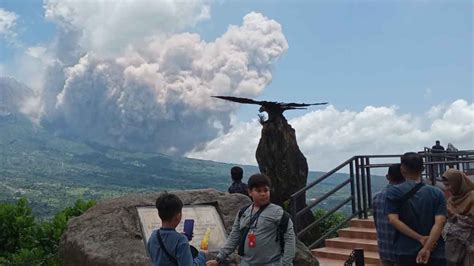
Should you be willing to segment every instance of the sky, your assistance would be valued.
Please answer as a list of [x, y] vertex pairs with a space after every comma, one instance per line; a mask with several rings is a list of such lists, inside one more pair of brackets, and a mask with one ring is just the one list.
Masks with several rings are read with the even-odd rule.
[[235, 163], [256, 164], [254, 155], [260, 132], [260, 126], [257, 121], [257, 107], [231, 105], [210, 100], [210, 95], [225, 94], [267, 100], [302, 102], [328, 101], [331, 105], [284, 113], [296, 131], [299, 146], [306, 156], [311, 170], [328, 170], [356, 154], [381, 153], [399, 153], [431, 146], [437, 138], [446, 146], [449, 141], [461, 149], [474, 149], [473, 2], [469, 1], [209, 1], [200, 2], [144, 1], [114, 3], [109, 1], [64, 2], [60, 1], [0, 1], [0, 76], [10, 76], [32, 88], [36, 92], [22, 110], [38, 123], [49, 122], [62, 132], [113, 146]]

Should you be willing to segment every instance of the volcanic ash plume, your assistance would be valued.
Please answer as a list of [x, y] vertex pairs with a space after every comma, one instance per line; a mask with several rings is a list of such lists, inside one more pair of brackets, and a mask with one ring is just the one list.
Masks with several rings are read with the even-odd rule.
[[198, 34], [188, 33], [175, 34], [163, 39], [156, 35], [143, 44], [130, 46], [118, 56], [102, 56], [99, 52], [90, 51], [80, 58], [77, 63], [64, 69], [64, 82], [55, 82], [61, 85], [53, 100], [44, 98], [44, 102], [53, 102], [55, 106], [45, 107], [47, 120], [56, 128], [66, 133], [111, 146], [148, 151], [155, 151], [176, 154], [182, 154], [228, 130], [230, 126], [230, 116], [237, 106], [213, 99], [209, 96], [226, 94], [247, 97], [256, 97], [272, 79], [271, 64], [287, 50], [288, 45], [279, 23], [255, 12], [245, 15], [242, 26], [230, 26], [224, 34], [212, 42], [204, 42]]

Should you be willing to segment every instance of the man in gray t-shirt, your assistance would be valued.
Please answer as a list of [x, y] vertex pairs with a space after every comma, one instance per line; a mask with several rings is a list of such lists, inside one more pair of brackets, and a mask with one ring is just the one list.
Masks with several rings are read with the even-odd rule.
[[219, 252], [216, 260], [207, 261], [207, 265], [212, 266], [218, 265], [224, 262], [225, 258], [233, 252], [241, 244], [240, 240], [241, 232], [246, 226], [250, 226], [248, 232], [243, 238], [243, 254], [241, 257], [241, 266], [254, 265], [276, 266], [285, 265], [291, 265], [295, 255], [295, 236], [291, 220], [288, 221], [288, 225], [283, 236], [284, 246], [282, 251], [280, 244], [281, 239], [277, 237], [279, 225], [284, 211], [280, 206], [270, 203], [270, 180], [265, 175], [257, 174], [250, 177], [248, 183], [248, 188], [249, 194], [253, 200], [253, 204], [248, 207], [241, 215], [237, 214], [231, 231], [225, 245]]

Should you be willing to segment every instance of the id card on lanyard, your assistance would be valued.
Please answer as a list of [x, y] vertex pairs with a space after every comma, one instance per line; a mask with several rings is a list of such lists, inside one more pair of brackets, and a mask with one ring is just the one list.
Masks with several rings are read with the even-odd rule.
[[251, 248], [254, 248], [256, 245], [256, 237], [253, 231], [254, 230], [250, 230], [247, 237], [248, 246]]
[[[256, 235], [254, 234], [254, 230], [251, 228], [256, 228], [257, 226], [258, 221], [259, 217], [260, 214], [256, 214], [259, 216], [257, 216], [253, 225], [250, 225], [250, 229], [247, 236], [247, 241], [248, 247], [252, 248], [256, 247], [257, 242], [256, 239]], [[251, 213], [252, 214], [253, 212], [254, 206], [252, 206]]]

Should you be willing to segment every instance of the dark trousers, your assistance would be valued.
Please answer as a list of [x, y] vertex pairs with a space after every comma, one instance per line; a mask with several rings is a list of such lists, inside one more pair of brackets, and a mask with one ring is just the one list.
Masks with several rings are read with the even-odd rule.
[[447, 264], [446, 259], [432, 258], [430, 258], [429, 262], [426, 264], [420, 264], [416, 263], [416, 256], [412, 256], [400, 255], [398, 258], [397, 265], [410, 266], [446, 266]]

